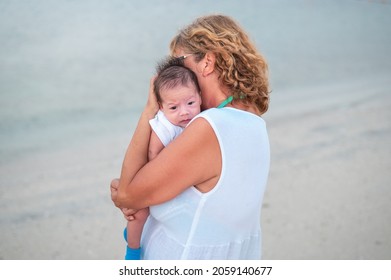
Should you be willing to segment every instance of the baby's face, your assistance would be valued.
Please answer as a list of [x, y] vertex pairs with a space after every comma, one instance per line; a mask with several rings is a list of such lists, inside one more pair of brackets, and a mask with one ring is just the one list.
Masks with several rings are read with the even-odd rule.
[[190, 121], [193, 117], [200, 113], [201, 99], [200, 95], [194, 86], [185, 86], [181, 85], [174, 88], [161, 90], [160, 94], [162, 102], [161, 106], [161, 110], [169, 121], [173, 124], [180, 127], [184, 128]]

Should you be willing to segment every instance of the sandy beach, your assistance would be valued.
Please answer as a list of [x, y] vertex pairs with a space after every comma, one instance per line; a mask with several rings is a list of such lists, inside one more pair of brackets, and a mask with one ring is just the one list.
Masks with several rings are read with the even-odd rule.
[[221, 13], [233, 16], [248, 32], [269, 63], [272, 93], [270, 109], [264, 116], [268, 126], [271, 146], [271, 170], [262, 212], [263, 259], [338, 259], [391, 259], [391, 55], [391, 1], [342, 0], [322, 1], [305, 0], [261, 1], [128, 1], [23, 1], [0, 1], [0, 193], [0, 259], [46, 259], [79, 260], [123, 259], [125, 244], [121, 236], [125, 221], [110, 199], [109, 184], [112, 178], [118, 177], [125, 151], [145, 101], [149, 83], [157, 61], [168, 53], [169, 41], [179, 28], [203, 14]]

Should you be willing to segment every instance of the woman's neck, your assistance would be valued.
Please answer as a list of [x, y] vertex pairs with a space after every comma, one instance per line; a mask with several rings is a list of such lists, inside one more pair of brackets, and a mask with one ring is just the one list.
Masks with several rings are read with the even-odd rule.
[[238, 100], [234, 100], [233, 102], [228, 105], [227, 106], [227, 107], [231, 107], [236, 109], [246, 111], [250, 113], [252, 113], [258, 116], [262, 115], [261, 114], [258, 108], [254, 105], [249, 105], [245, 104], [242, 102]]
[[[216, 108], [229, 98], [232, 94], [228, 88], [221, 88], [221, 85], [215, 84], [217, 86], [209, 85], [208, 90], [202, 93], [202, 98], [203, 110], [211, 108]], [[249, 112], [259, 116], [261, 115], [259, 109], [254, 105], [248, 105], [239, 100], [232, 99], [232, 102], [228, 102], [224, 107], [230, 107], [241, 110]]]

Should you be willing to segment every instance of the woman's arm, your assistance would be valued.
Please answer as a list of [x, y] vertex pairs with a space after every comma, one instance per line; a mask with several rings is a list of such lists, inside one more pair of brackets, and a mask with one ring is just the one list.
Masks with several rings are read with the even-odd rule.
[[[146, 105], [141, 115], [137, 126], [126, 152], [122, 166], [119, 184], [115, 184], [111, 183], [111, 193], [112, 199], [115, 203], [119, 189], [124, 189], [129, 183], [140, 168], [146, 164], [148, 160], [148, 150], [151, 131], [149, 120], [153, 118], [157, 112], [159, 108], [156, 98], [153, 92], [153, 83], [156, 77], [153, 77], [150, 81], [148, 100]], [[119, 207], [122, 208], [129, 208], [127, 207]]]
[[213, 130], [207, 121], [203, 118], [199, 118], [194, 121], [186, 128], [182, 134], [159, 153], [156, 158], [147, 163], [147, 147], [142, 145], [145, 138], [144, 131], [149, 123], [142, 117], [134, 135], [135, 140], [132, 139], [125, 160], [132, 158], [124, 163], [124, 168], [132, 171], [126, 173], [134, 176], [128, 176], [128, 180], [123, 180], [118, 189], [118, 192], [111, 196], [117, 207], [125, 208], [139, 209], [167, 201], [175, 197], [189, 187], [194, 185], [202, 192], [206, 192], [212, 189], [218, 181], [221, 170], [221, 155], [218, 141]]

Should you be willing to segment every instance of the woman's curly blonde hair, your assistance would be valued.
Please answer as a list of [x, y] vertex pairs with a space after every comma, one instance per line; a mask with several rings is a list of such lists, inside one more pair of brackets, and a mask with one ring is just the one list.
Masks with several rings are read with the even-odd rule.
[[222, 15], [211, 15], [197, 18], [194, 22], [183, 29], [172, 39], [170, 46], [172, 55], [179, 49], [189, 53], [194, 54], [197, 62], [201, 60], [207, 52], [212, 52], [216, 57], [216, 61], [215, 66], [220, 74], [219, 78], [221, 83], [229, 88], [235, 100], [239, 100], [248, 105], [255, 104], [261, 114], [265, 113], [268, 109], [269, 101], [269, 94], [268, 69], [267, 62], [257, 50], [244, 31], [232, 18]]

